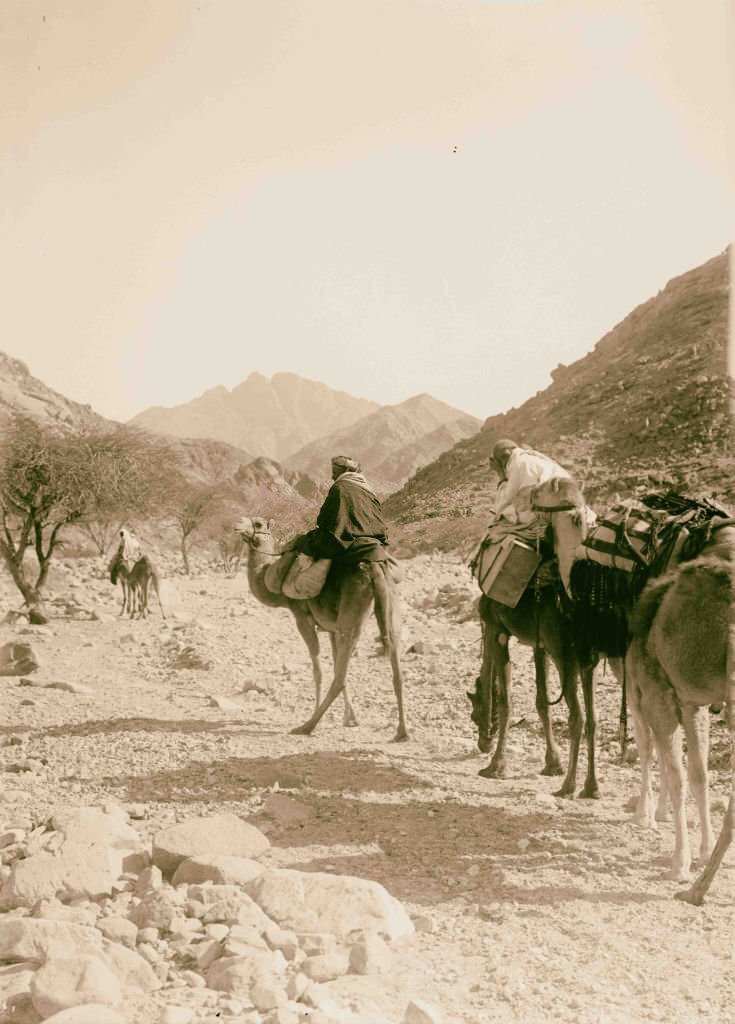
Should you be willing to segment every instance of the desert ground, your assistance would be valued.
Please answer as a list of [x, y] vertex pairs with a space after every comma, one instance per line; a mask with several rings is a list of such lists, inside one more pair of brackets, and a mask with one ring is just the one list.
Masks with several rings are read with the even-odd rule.
[[[145, 839], [178, 820], [231, 811], [260, 828], [270, 838], [269, 864], [374, 879], [400, 901], [416, 923], [416, 934], [396, 951], [395, 972], [369, 991], [353, 991], [366, 1005], [365, 1019], [401, 1024], [408, 997], [416, 994], [442, 1010], [444, 1024], [537, 1024], [724, 1024], [735, 1019], [735, 869], [729, 855], [701, 909], [673, 900], [678, 885], [665, 877], [673, 840], [670, 822], [652, 831], [632, 824], [632, 810], [639, 779], [636, 761], [621, 765], [617, 735], [619, 689], [611, 674], [598, 669], [600, 800], [562, 800], [551, 795], [561, 780], [542, 776], [543, 756], [528, 649], [513, 647], [515, 678], [508, 778], [499, 782], [477, 776], [488, 759], [477, 750], [467, 697], [479, 665], [480, 629], [473, 605], [478, 593], [465, 565], [451, 556], [423, 555], [404, 563], [402, 648], [410, 740], [393, 744], [396, 714], [388, 662], [377, 654], [375, 621], [368, 622], [350, 669], [349, 686], [360, 725], [346, 729], [338, 700], [310, 738], [288, 734], [312, 712], [313, 690], [308, 655], [288, 611], [262, 608], [249, 593], [245, 568], [229, 578], [213, 563], [202, 562], [190, 578], [176, 573], [174, 561], [163, 559], [165, 622], [154, 603], [146, 621], [117, 617], [120, 598], [97, 559], [60, 558], [51, 574], [49, 625], [3, 624], [0, 640], [29, 642], [41, 663], [33, 676], [2, 678], [0, 829], [23, 819], [35, 828], [61, 805], [134, 807], [134, 825]], [[165, 1006], [189, 1007], [194, 1024], [252, 1019], [216, 992], [186, 984], [173, 958], [164, 987], [125, 1008], [131, 1024], [157, 1024]], [[726, 725], [712, 716], [713, 816], [719, 830], [729, 785]], [[0, 611], [18, 607], [20, 599], [5, 576], [0, 579]], [[552, 713], [564, 754], [567, 734], [563, 704]], [[343, 996], [354, 982], [341, 978]], [[552, 700], [559, 690], [552, 670]]]

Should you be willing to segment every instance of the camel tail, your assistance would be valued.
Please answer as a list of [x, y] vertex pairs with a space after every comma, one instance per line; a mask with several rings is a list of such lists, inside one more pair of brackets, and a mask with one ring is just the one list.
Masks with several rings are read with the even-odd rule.
[[389, 570], [387, 563], [377, 562], [371, 562], [370, 566], [375, 604], [375, 613], [386, 655], [391, 655], [394, 638], [393, 620], [394, 612], [393, 604], [387, 581], [386, 575]]

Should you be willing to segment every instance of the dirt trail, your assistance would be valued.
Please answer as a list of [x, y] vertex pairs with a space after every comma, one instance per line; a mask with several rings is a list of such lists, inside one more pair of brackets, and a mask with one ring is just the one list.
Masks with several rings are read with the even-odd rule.
[[[21, 812], [39, 821], [60, 802], [89, 803], [111, 798], [145, 805], [146, 817], [135, 825], [149, 835], [178, 818], [225, 809], [245, 815], [270, 834], [274, 862], [375, 878], [427, 922], [415, 945], [433, 970], [433, 985], [449, 1019], [466, 1024], [551, 1021], [584, 1024], [725, 1024], [735, 1018], [735, 870], [730, 856], [701, 910], [673, 900], [676, 885], [664, 877], [672, 842], [670, 824], [653, 833], [631, 824], [630, 801], [638, 785], [637, 765], [619, 765], [616, 735], [619, 692], [610, 675], [599, 682], [601, 800], [561, 801], [551, 795], [560, 780], [542, 777], [543, 749], [535, 712], [529, 652], [515, 648], [515, 701], [506, 781], [488, 781], [476, 775], [488, 759], [476, 751], [466, 696], [478, 667], [479, 623], [470, 616], [473, 587], [464, 566], [423, 556], [408, 564], [404, 586], [404, 648], [419, 642], [422, 652], [404, 656], [411, 740], [390, 744], [396, 718], [389, 668], [375, 653], [375, 625], [366, 630], [349, 676], [359, 727], [345, 729], [337, 703], [311, 738], [290, 736], [288, 730], [309, 715], [314, 697], [307, 654], [287, 612], [264, 609], [249, 595], [244, 574], [230, 580], [214, 572], [169, 580], [163, 594], [173, 618], [131, 622], [115, 618], [117, 596], [89, 562], [58, 569], [52, 584], [58, 594], [72, 593], [101, 612], [101, 621], [53, 619], [48, 627], [3, 626], [0, 640], [29, 640], [42, 662], [32, 681], [82, 684], [89, 692], [77, 694], [3, 679], [2, 817], [8, 821]], [[718, 828], [727, 784], [727, 738], [723, 724], [713, 722], [714, 811]], [[554, 708], [555, 729], [566, 753], [564, 711]], [[7, 583], [2, 580], [2, 607], [17, 604]], [[279, 809], [275, 791], [297, 802]], [[212, 698], [234, 701], [221, 711]], [[187, 660], [200, 668], [175, 668]]]

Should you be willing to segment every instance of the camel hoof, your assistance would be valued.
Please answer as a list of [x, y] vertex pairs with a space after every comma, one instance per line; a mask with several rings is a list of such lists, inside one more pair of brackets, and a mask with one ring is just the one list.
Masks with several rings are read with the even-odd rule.
[[680, 901], [686, 902], [694, 906], [702, 906], [704, 897], [697, 889], [695, 886], [687, 890], [681, 892], [675, 893], [674, 898]]
[[390, 742], [401, 742], [409, 740], [409, 734], [407, 730], [400, 730], [400, 728]]
[[485, 778], [496, 778], [501, 779], [505, 777], [505, 770], [503, 766], [494, 766], [491, 764], [478, 771], [478, 775]]
[[540, 773], [543, 776], [558, 776], [563, 774], [563, 769], [561, 765], [548, 765], [543, 768]]
[[566, 784], [552, 794], [555, 797], [574, 799], [575, 795], [574, 791], [574, 787], [567, 784]]
[[664, 874], [664, 878], [676, 882], [689, 882], [691, 878], [691, 873], [689, 869], [677, 868], [672, 867], [669, 871]]
[[358, 721], [354, 717], [343, 721], [343, 725], [348, 728], [354, 728], [358, 726]]
[[290, 734], [295, 735], [311, 735], [314, 726], [310, 726], [308, 722], [302, 725], [295, 727], [291, 730], [290, 729]]
[[600, 791], [598, 785], [585, 785], [579, 794], [579, 797], [585, 799], [600, 799]]

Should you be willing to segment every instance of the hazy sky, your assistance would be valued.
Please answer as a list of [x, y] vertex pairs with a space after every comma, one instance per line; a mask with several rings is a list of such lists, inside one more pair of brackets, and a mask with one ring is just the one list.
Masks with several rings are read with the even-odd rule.
[[504, 410], [549, 384], [549, 370], [580, 357], [635, 306], [653, 295], [672, 277], [719, 253], [731, 238], [732, 171], [733, 21], [728, 0], [538, 0], [0, 0], [0, 174], [4, 335], [0, 348], [21, 359], [52, 388], [121, 420], [150, 405], [180, 403], [219, 383], [232, 388], [254, 370], [268, 375], [285, 369], [387, 404], [424, 390], [480, 417]]

